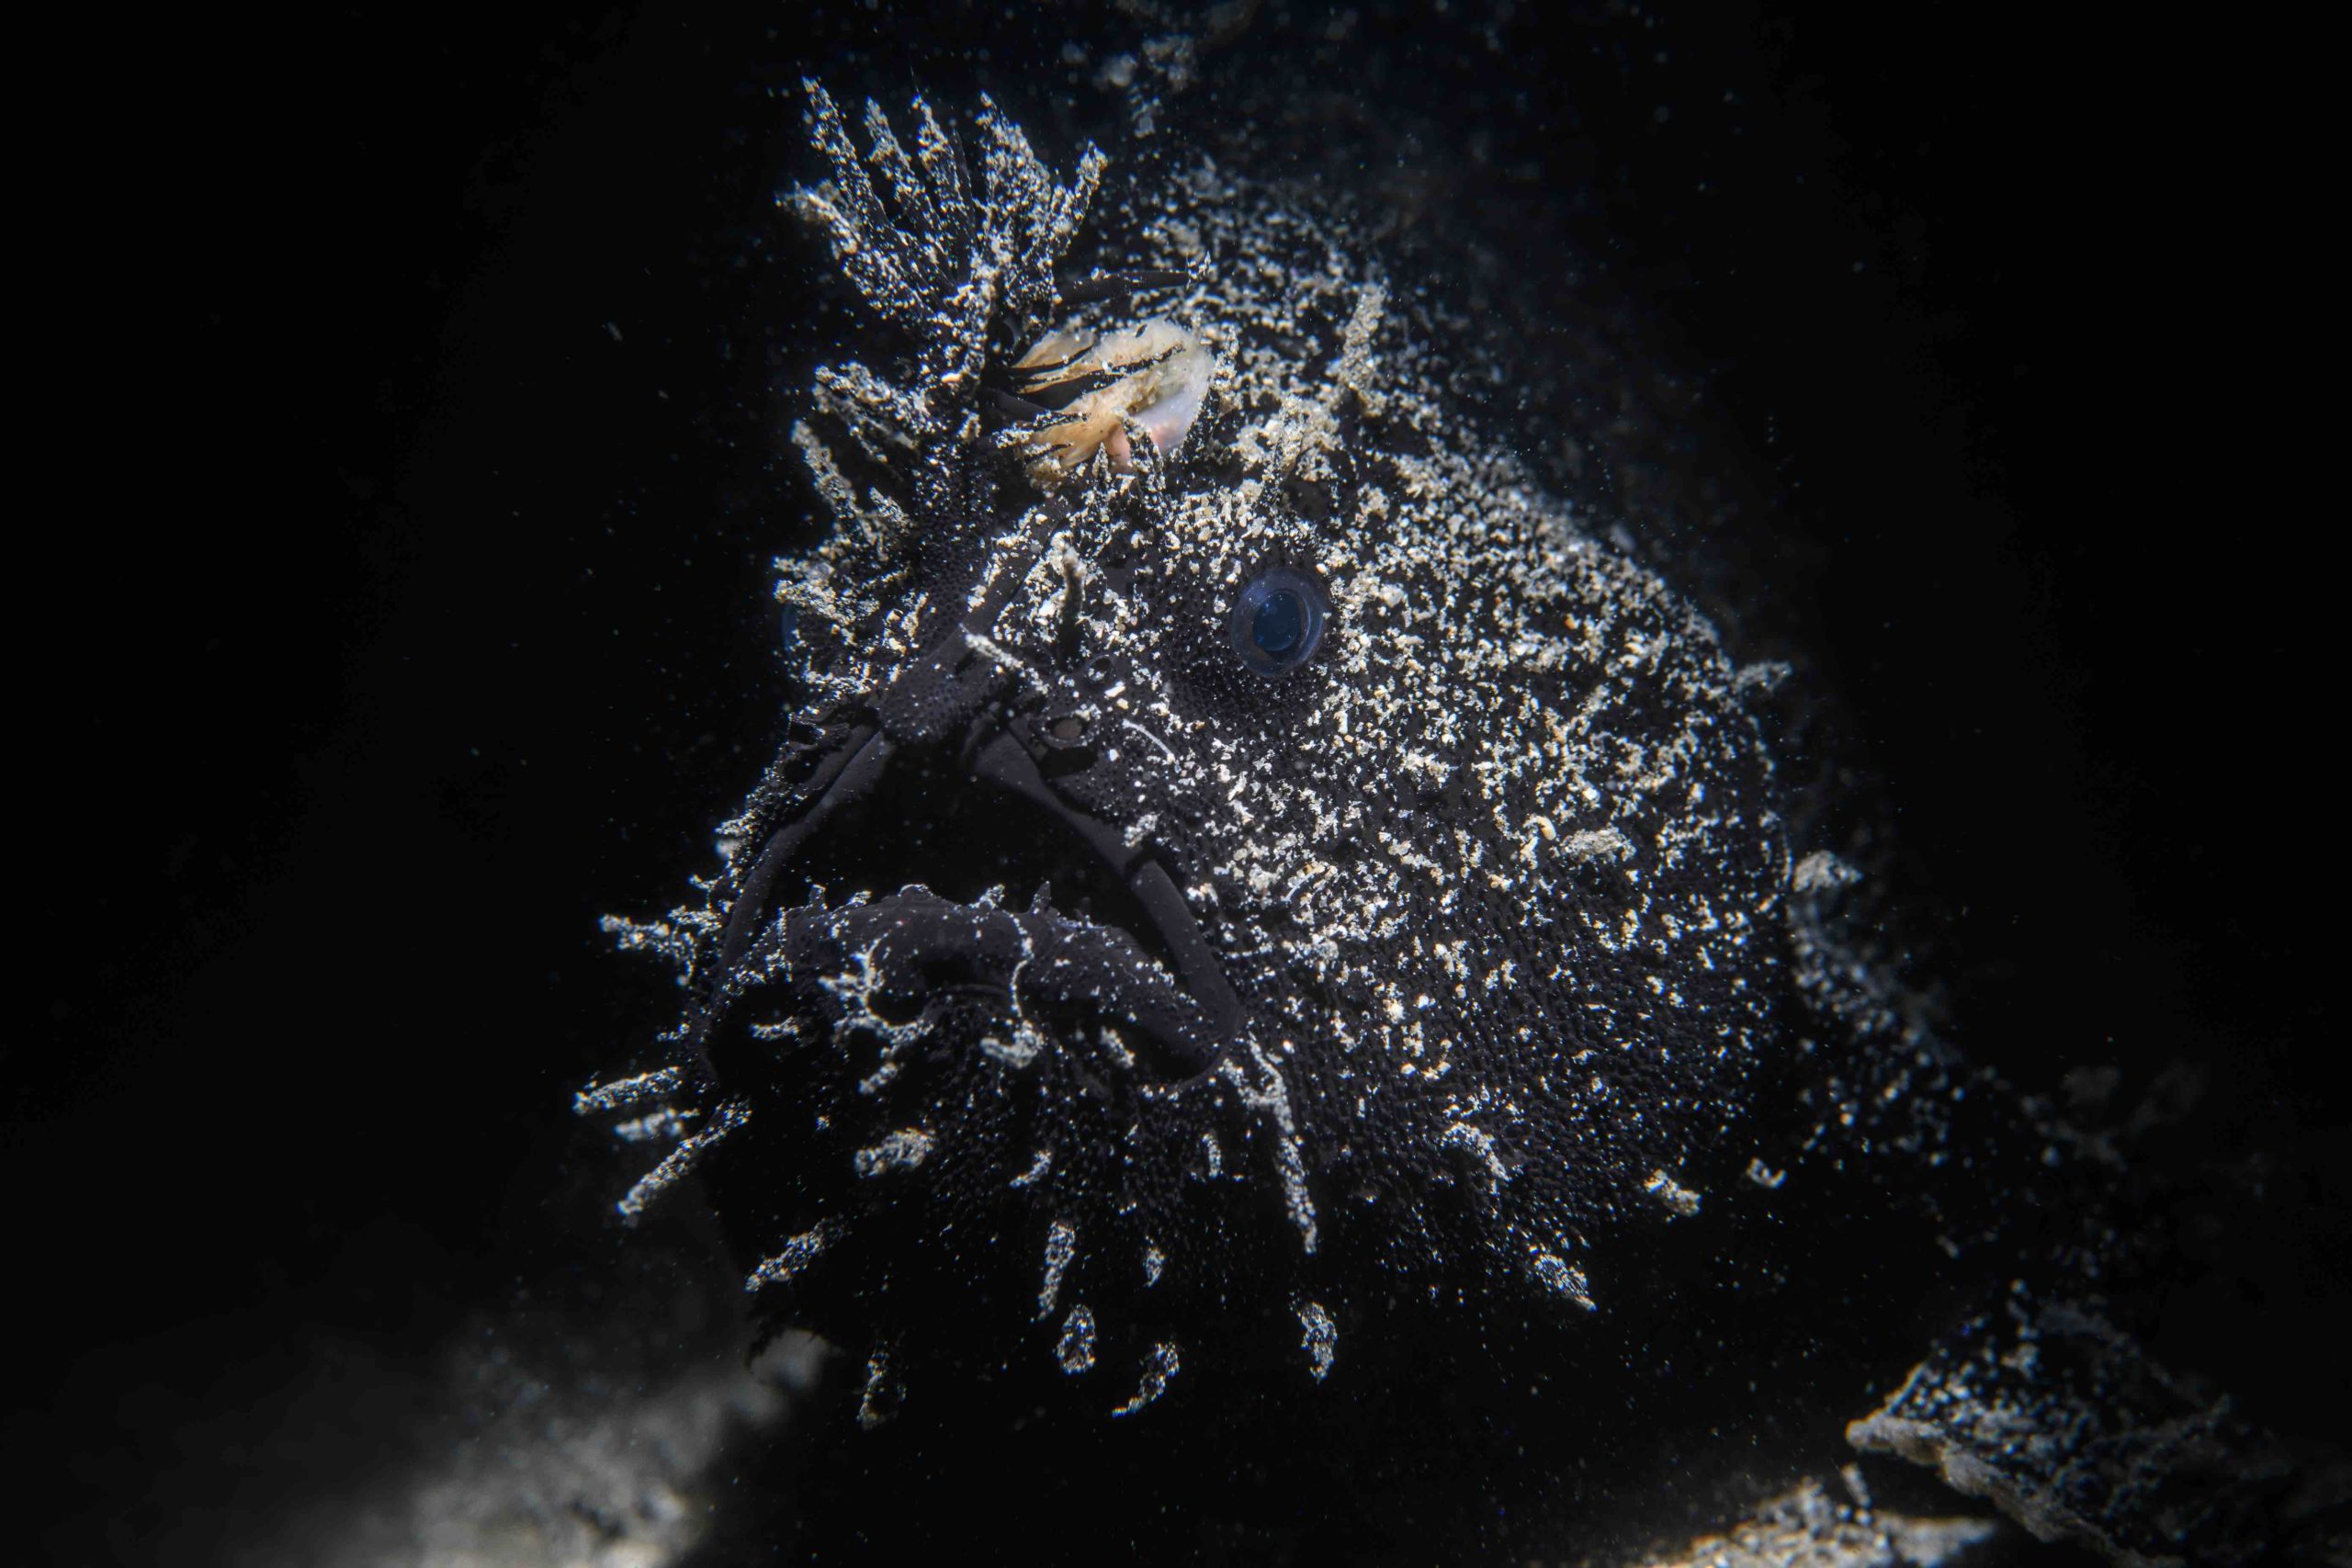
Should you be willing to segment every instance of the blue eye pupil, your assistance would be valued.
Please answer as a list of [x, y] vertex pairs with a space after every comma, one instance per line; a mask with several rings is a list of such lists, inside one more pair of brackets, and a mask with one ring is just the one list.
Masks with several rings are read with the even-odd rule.
[[1319, 579], [1308, 570], [1270, 564], [1244, 583], [1233, 604], [1227, 630], [1231, 648], [1243, 665], [1256, 674], [1269, 679], [1282, 677], [1302, 667], [1314, 656], [1323, 636], [1331, 606]]
[[1270, 594], [1257, 611], [1253, 624], [1253, 638], [1259, 649], [1270, 658], [1278, 660], [1285, 659], [1298, 645], [1304, 630], [1305, 614], [1297, 594], [1288, 591], [1278, 591]]

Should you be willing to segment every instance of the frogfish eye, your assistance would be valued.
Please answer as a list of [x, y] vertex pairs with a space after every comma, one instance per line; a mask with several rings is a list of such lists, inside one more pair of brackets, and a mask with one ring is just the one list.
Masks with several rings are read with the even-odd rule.
[[1269, 678], [1281, 677], [1304, 665], [1317, 650], [1329, 616], [1329, 599], [1320, 582], [1313, 573], [1283, 565], [1262, 568], [1244, 587], [1235, 601], [1229, 626], [1230, 643], [1245, 666], [1255, 673]]

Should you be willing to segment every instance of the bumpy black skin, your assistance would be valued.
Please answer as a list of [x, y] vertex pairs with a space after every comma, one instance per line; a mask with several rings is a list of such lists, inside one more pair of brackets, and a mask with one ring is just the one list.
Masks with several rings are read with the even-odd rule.
[[[780, 563], [815, 702], [722, 841], [704, 902], [622, 934], [680, 963], [691, 999], [666, 1070], [597, 1102], [652, 1101], [682, 1145], [630, 1203], [699, 1161], [767, 1316], [868, 1353], [865, 1418], [996, 1387], [1011, 1404], [1159, 1419], [1180, 1404], [1294, 1412], [1417, 1359], [1478, 1359], [1541, 1400], [1565, 1495], [1678, 1494], [1703, 1519], [1728, 1472], [1759, 1485], [1807, 1463], [1827, 1363], [1861, 1369], [1832, 1396], [1841, 1420], [1933, 1335], [1937, 1283], [2098, 1267], [2098, 1150], [2021, 1111], [1923, 1030], [1835, 918], [1846, 868], [1792, 832], [1770, 739], [1775, 669], [1738, 666], [1702, 615], [1476, 436], [1451, 403], [1443, 328], [1391, 296], [1343, 220], [1202, 164], [1096, 220], [1112, 245], [1191, 279], [1148, 301], [1217, 354], [1206, 413], [1178, 452], [1038, 484], [981, 394], [1061, 310], [1053, 279], [1101, 175], [1091, 156], [1065, 192], [1002, 120], [980, 117], [978, 166], [924, 109], [911, 155], [871, 116], [870, 178], [829, 99], [811, 93], [832, 180], [801, 197], [911, 374], [828, 367], [797, 441], [841, 527], [813, 558]], [[1227, 640], [1234, 597], [1271, 564], [1316, 574], [1332, 619], [1315, 658], [1280, 679], [1250, 673]], [[1670, 1422], [1716, 1437], [1719, 1466], [1641, 1447]], [[1115, 291], [1084, 321], [1116, 329], [1142, 311]]]

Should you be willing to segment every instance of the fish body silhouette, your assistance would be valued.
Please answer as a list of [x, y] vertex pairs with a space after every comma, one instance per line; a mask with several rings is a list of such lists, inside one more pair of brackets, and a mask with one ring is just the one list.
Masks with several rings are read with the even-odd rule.
[[[830, 97], [811, 86], [811, 123], [831, 177], [795, 195], [869, 314], [875, 354], [820, 368], [794, 441], [834, 525], [818, 548], [778, 564], [806, 705], [685, 908], [615, 931], [677, 964], [687, 1000], [662, 1062], [580, 1096], [668, 1151], [621, 1203], [634, 1214], [690, 1169], [704, 1175], [766, 1320], [814, 1330], [866, 1359], [860, 1417], [920, 1422], [924, 1388], [982, 1377], [1106, 1419], [1158, 1420], [1184, 1401], [1315, 1401], [1360, 1358], [1392, 1370], [1438, 1337], [1510, 1363], [1595, 1434], [1641, 1402], [1757, 1415], [1838, 1340], [1900, 1342], [1919, 1300], [1991, 1287], [1852, 1440], [1923, 1461], [2035, 1529], [2120, 1552], [2255, 1535], [2233, 1472], [2181, 1450], [2177, 1417], [2210, 1408], [2168, 1382], [2178, 1410], [2115, 1414], [2107, 1391], [2150, 1370], [2086, 1302], [2123, 1246], [2106, 1206], [2112, 1151], [2014, 1097], [1935, 1036], [1838, 912], [1853, 871], [1792, 824], [1815, 819], [1775, 763], [1777, 665], [1744, 661], [1688, 596], [1559, 496], [1464, 411], [1464, 381], [1495, 375], [1340, 211], [1201, 160], [1106, 192], [1107, 160], [1089, 149], [1064, 183], [992, 107], [965, 134], [916, 104], [910, 144], [870, 106], [863, 152]], [[1075, 280], [1067, 262], [1082, 235], [1125, 266]], [[2200, 1455], [2246, 1449], [2213, 1415]]]

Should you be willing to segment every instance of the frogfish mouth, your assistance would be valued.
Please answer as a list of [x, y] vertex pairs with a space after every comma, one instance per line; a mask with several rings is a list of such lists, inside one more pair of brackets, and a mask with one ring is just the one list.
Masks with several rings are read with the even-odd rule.
[[[876, 1069], [893, 1075], [969, 1050], [1026, 1062], [1052, 1040], [1096, 1043], [1125, 1076], [1147, 1083], [1173, 1082], [1207, 1073], [1237, 1029], [1240, 1003], [1156, 840], [1134, 835], [1092, 811], [1065, 782], [1096, 763], [1083, 718], [1052, 716], [987, 635], [957, 626], [866, 703], [838, 710], [829, 728], [787, 749], [774, 822], [727, 901], [708, 995], [691, 1029], [707, 1063], [716, 1023], [752, 991], [800, 982], [788, 1016], [829, 995], [843, 963], [861, 963], [873, 981], [864, 1003], [911, 1027], [922, 1051], [885, 1050]], [[827, 889], [858, 895], [841, 908], [826, 908]], [[1030, 889], [1023, 913], [1006, 899]], [[960, 1038], [956, 1017], [979, 1030]]]

